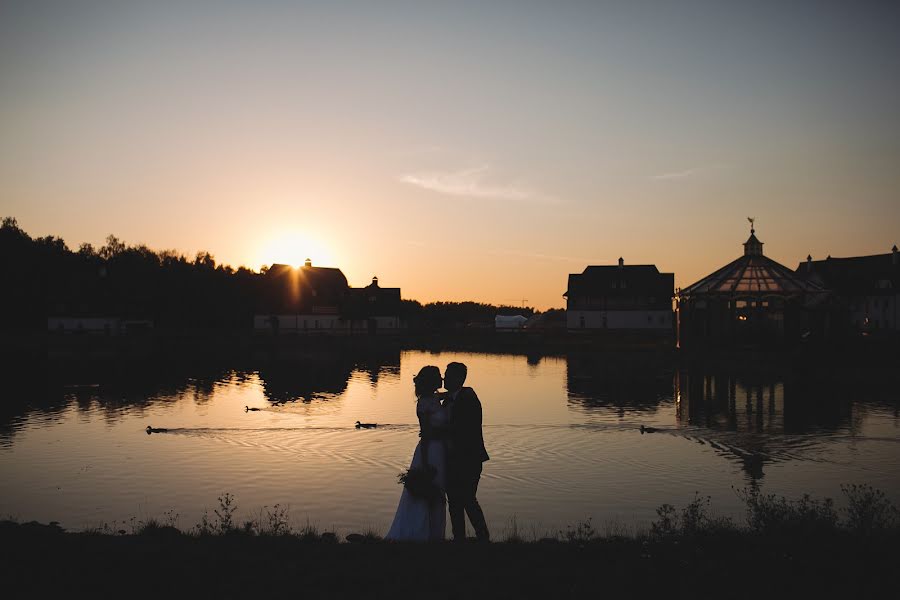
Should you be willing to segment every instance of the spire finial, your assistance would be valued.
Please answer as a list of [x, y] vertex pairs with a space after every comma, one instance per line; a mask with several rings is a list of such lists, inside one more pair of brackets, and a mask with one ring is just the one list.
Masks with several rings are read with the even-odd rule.
[[756, 219], [754, 218], [756, 217], [747, 217], [747, 218], [751, 225], [751, 234], [753, 234], [755, 233], [754, 224]]

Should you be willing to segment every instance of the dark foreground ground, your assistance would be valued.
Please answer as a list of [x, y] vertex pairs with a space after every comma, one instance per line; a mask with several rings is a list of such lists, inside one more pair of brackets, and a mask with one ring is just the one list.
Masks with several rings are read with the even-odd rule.
[[164, 530], [150, 534], [117, 536], [62, 532], [54, 527], [32, 524], [0, 523], [0, 573], [4, 598], [63, 597], [172, 597], [413, 598], [706, 597], [727, 598], [776, 597], [871, 598], [894, 597], [898, 580], [899, 536], [864, 537], [835, 534], [814, 538], [773, 539], [747, 533], [662, 540], [604, 539], [581, 544], [557, 541], [522, 543], [405, 545], [381, 542], [351, 543], [284, 537], [234, 535], [195, 537]]

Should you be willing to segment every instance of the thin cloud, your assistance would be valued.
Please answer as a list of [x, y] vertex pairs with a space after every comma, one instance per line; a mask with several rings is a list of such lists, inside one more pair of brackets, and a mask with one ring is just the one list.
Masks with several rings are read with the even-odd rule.
[[676, 180], [690, 178], [697, 176], [701, 174], [723, 168], [721, 165], [709, 165], [707, 166], [701, 166], [679, 171], [664, 173], [650, 176], [649, 178], [653, 180]]
[[487, 165], [458, 171], [448, 172], [425, 172], [403, 175], [398, 178], [404, 183], [442, 194], [475, 198], [522, 201], [535, 200], [546, 200], [547, 198], [529, 188], [515, 184], [493, 184], [487, 181], [491, 169]]

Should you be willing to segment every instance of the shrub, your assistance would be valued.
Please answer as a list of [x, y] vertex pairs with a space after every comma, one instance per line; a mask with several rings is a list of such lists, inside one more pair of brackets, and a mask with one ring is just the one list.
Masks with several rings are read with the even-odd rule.
[[753, 532], [770, 534], [775, 533], [782, 534], [786, 533], [809, 534], [831, 532], [835, 529], [838, 519], [832, 499], [826, 498], [821, 501], [812, 499], [810, 495], [805, 494], [798, 500], [791, 500], [771, 494], [765, 495], [761, 493], [757, 485], [736, 492], [747, 506], [747, 524]]
[[656, 511], [658, 519], [651, 524], [651, 535], [655, 537], [668, 537], [676, 535], [692, 536], [715, 533], [734, 529], [734, 525], [730, 518], [712, 516], [710, 512], [711, 496], [700, 496], [695, 491], [695, 498], [679, 513], [672, 504], [662, 504]]
[[217, 520], [216, 527], [219, 533], [225, 534], [235, 529], [234, 522], [234, 514], [237, 508], [234, 496], [226, 491], [223, 495], [218, 497], [219, 508], [214, 510]]
[[583, 544], [589, 542], [597, 537], [596, 533], [592, 525], [592, 519], [590, 516], [587, 520], [579, 522], [574, 526], [569, 525], [565, 532], [560, 532], [561, 537], [570, 543]]
[[674, 535], [678, 532], [679, 520], [678, 514], [676, 509], [672, 504], [665, 503], [656, 509], [657, 520], [651, 523], [651, 535], [655, 537], [666, 537]]
[[849, 485], [842, 485], [841, 489], [848, 499], [848, 507], [842, 511], [847, 515], [846, 527], [856, 533], [867, 535], [879, 532], [885, 532], [896, 528], [900, 522], [900, 512], [887, 497], [884, 492], [867, 484], [853, 484]]

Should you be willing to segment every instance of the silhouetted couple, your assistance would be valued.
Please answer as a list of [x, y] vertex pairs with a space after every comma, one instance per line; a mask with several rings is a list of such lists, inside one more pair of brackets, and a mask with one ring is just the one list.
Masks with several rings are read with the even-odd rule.
[[443, 381], [445, 392], [439, 392], [442, 382], [440, 371], [436, 366], [424, 366], [414, 378], [417, 414], [420, 426], [420, 440], [416, 447], [396, 514], [387, 536], [390, 540], [415, 541], [438, 541], [445, 539], [446, 509], [448, 502], [454, 541], [465, 541], [467, 514], [479, 541], [489, 541], [489, 534], [484, 515], [476, 497], [483, 462], [490, 460], [483, 443], [481, 402], [472, 388], [463, 386], [467, 375], [467, 368], [463, 363], [453, 362], [447, 365]]

